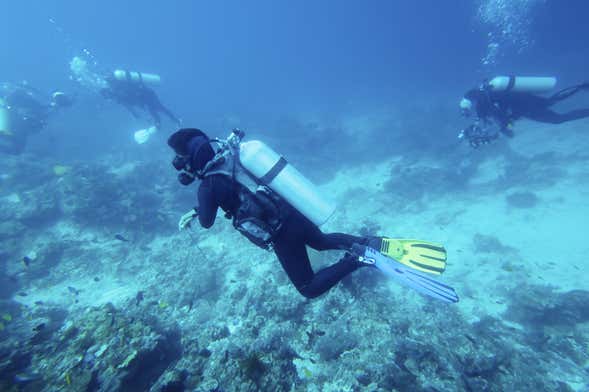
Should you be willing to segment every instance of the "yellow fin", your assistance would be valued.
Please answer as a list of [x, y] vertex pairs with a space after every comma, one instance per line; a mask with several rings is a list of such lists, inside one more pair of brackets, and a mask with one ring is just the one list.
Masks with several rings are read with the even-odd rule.
[[383, 238], [380, 251], [382, 254], [418, 271], [439, 275], [445, 270], [447, 255], [444, 246], [440, 244], [420, 240], [410, 239], [399, 239]]

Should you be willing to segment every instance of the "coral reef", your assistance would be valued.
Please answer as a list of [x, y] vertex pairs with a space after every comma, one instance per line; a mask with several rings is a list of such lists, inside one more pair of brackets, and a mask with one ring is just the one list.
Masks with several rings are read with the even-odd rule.
[[[220, 217], [212, 230], [177, 233], [176, 218], [195, 202], [193, 192], [181, 193], [167, 165], [140, 162], [116, 166], [107, 162], [76, 165], [56, 175], [50, 163], [26, 163], [17, 167], [11, 159], [1, 164], [25, 180], [7, 178], [0, 192], [0, 258], [0, 389], [8, 391], [44, 391], [67, 390], [96, 391], [332, 391], [584, 391], [588, 386], [589, 294], [585, 290], [545, 284], [545, 278], [559, 274], [563, 255], [549, 255], [550, 261], [539, 265], [545, 251], [529, 254], [516, 239], [483, 223], [490, 215], [475, 215], [465, 202], [480, 196], [481, 210], [491, 203], [511, 219], [518, 214], [531, 215], [557, 196], [543, 193], [562, 170], [545, 163], [546, 157], [526, 158], [512, 152], [501, 156], [451, 159], [391, 159], [383, 168], [384, 177], [359, 176], [336, 192], [343, 205], [343, 216], [336, 219], [335, 229], [369, 235], [382, 232], [428, 233], [446, 242], [451, 259], [443, 279], [456, 286], [462, 298], [458, 305], [444, 306], [394, 284], [373, 269], [361, 268], [319, 299], [307, 301], [294, 290], [273, 254], [253, 247]], [[340, 258], [342, 252], [312, 254], [315, 268]], [[337, 136], [340, 131], [335, 127], [315, 134], [317, 142]], [[370, 196], [363, 185], [382, 190], [382, 195]], [[302, 136], [292, 134], [287, 143], [299, 145]], [[527, 238], [536, 244], [535, 232]], [[532, 181], [522, 185], [524, 176]]]

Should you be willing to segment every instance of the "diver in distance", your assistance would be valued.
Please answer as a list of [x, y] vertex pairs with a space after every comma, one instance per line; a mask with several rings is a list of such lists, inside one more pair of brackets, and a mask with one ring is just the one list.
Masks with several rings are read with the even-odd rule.
[[527, 77], [499, 76], [484, 82], [478, 87], [467, 91], [460, 102], [460, 108], [463, 116], [468, 117], [475, 113], [477, 118], [475, 122], [460, 133], [459, 138], [466, 140], [475, 148], [499, 138], [500, 133], [508, 137], [513, 137], [513, 122], [525, 118], [544, 123], [557, 124], [589, 117], [589, 108], [573, 110], [565, 113], [554, 112], [551, 107], [583, 90], [589, 91], [589, 82], [566, 88], [550, 96], [543, 96], [537, 95], [553, 89], [556, 83], [556, 78], [550, 77]]
[[161, 80], [160, 76], [156, 74], [121, 69], [109, 70], [98, 70], [96, 62], [89, 62], [88, 58], [76, 56], [70, 62], [70, 70], [72, 74], [72, 79], [88, 90], [116, 103], [126, 108], [136, 119], [140, 119], [140, 114], [146, 113], [149, 121], [145, 128], [134, 131], [134, 139], [139, 144], [145, 144], [162, 126], [161, 114], [165, 115], [178, 127], [182, 121], [172, 113], [160, 100], [153, 87], [160, 84]]
[[[181, 129], [169, 137], [168, 144], [176, 154], [172, 164], [179, 173], [177, 178], [182, 185], [189, 185], [198, 179], [198, 206], [182, 216], [179, 223], [179, 230], [187, 228], [197, 217], [201, 226], [208, 229], [213, 225], [219, 208], [224, 211], [226, 218], [231, 219], [234, 228], [259, 247], [274, 251], [282, 267], [299, 293], [307, 298], [315, 298], [326, 292], [346, 276], [362, 267], [369, 266], [375, 267], [404, 284], [426, 295], [447, 302], [458, 302], [458, 297], [454, 289], [424, 274], [440, 275], [446, 267], [446, 251], [442, 245], [418, 240], [407, 240], [378, 237], [363, 237], [340, 233], [324, 233], [319, 228], [334, 212], [335, 206], [328, 200], [286, 160], [260, 141], [241, 142], [245, 133], [235, 129], [226, 140], [211, 139], [199, 129]], [[345, 251], [344, 256], [337, 262], [316, 272], [312, 268], [307, 251], [307, 245], [319, 251], [332, 249]]]
[[143, 110], [149, 114], [155, 127], [161, 129], [161, 120], [160, 113], [164, 114], [176, 125], [180, 125], [181, 121], [165, 106], [161, 102], [154, 90], [146, 84], [152, 84], [159, 83], [159, 76], [151, 74], [147, 74], [136, 72], [117, 70], [104, 78], [107, 84], [107, 86], [99, 91], [104, 98], [110, 99], [125, 107], [136, 118], [140, 117], [135, 109]]
[[71, 96], [61, 91], [54, 91], [48, 99], [38, 90], [30, 86], [25, 82], [17, 84], [3, 83], [0, 87], [0, 152], [16, 155], [20, 154], [24, 150], [29, 136], [37, 133], [46, 127], [49, 117], [62, 108], [70, 107], [74, 101]]

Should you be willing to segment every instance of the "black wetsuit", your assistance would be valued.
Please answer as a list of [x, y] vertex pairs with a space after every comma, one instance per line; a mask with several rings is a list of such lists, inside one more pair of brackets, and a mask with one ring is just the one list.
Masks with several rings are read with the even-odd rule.
[[[306, 248], [307, 245], [319, 251], [332, 249], [343, 250], [350, 249], [353, 244], [366, 242], [366, 238], [339, 233], [326, 234], [304, 216], [289, 206], [285, 207], [290, 209], [286, 215], [282, 226], [272, 242], [273, 248], [283, 268], [298, 291], [307, 298], [314, 298], [326, 292], [348, 274], [359, 268], [360, 264], [345, 258], [334, 264], [317, 272], [313, 272]], [[198, 190], [199, 212], [199, 223], [207, 229], [213, 225], [219, 207], [227, 213], [235, 215], [240, 205], [240, 200], [235, 185], [231, 179], [223, 175], [212, 175], [205, 178], [201, 183]]]
[[161, 103], [156, 93], [144, 84], [127, 81], [120, 81], [113, 78], [107, 79], [109, 87], [101, 91], [103, 96], [111, 99], [124, 106], [131, 112], [133, 116], [137, 118], [139, 116], [133, 108], [137, 107], [148, 112], [157, 128], [161, 128], [161, 123], [160, 112], [168, 116], [171, 121], [178, 125], [180, 124], [179, 119], [167, 108]]
[[9, 116], [11, 129], [0, 135], [0, 152], [16, 155], [22, 153], [25, 147], [29, 136], [37, 133], [46, 127], [48, 118], [56, 108], [48, 104], [42, 104], [38, 98], [39, 92], [27, 86], [21, 86], [5, 85], [2, 89], [5, 95], [3, 99], [3, 104]]
[[465, 97], [475, 101], [475, 107], [477, 115], [481, 120], [488, 121], [491, 119], [497, 121], [501, 131], [511, 136], [511, 131], [507, 128], [512, 122], [521, 118], [527, 118], [536, 121], [545, 123], [558, 124], [584, 118], [589, 117], [589, 108], [575, 110], [565, 113], [557, 113], [550, 109], [555, 104], [571, 96], [584, 89], [589, 91], [589, 82], [562, 90], [549, 97], [543, 97], [529, 93], [515, 92], [511, 91], [503, 92], [494, 92], [483, 89], [475, 90], [471, 90]]

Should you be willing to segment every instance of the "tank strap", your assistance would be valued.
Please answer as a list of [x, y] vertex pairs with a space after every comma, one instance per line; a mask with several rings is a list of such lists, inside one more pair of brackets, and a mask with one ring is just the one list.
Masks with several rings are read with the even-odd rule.
[[516, 77], [514, 75], [510, 75], [509, 77], [509, 81], [507, 86], [505, 90], [505, 91], [509, 91], [512, 90], [515, 85]]
[[[127, 82], [132, 83], [133, 83], [133, 81], [131, 75], [132, 72], [128, 70], [124, 70], [125, 74], [125, 78]], [[142, 74], [141, 72], [136, 71], [136, 72], [138, 75], [138, 83], [140, 84], [144, 84]]]
[[288, 163], [285, 158], [281, 156], [277, 163], [263, 176], [259, 179], [262, 184], [267, 185], [271, 183], [276, 177], [288, 164]]

